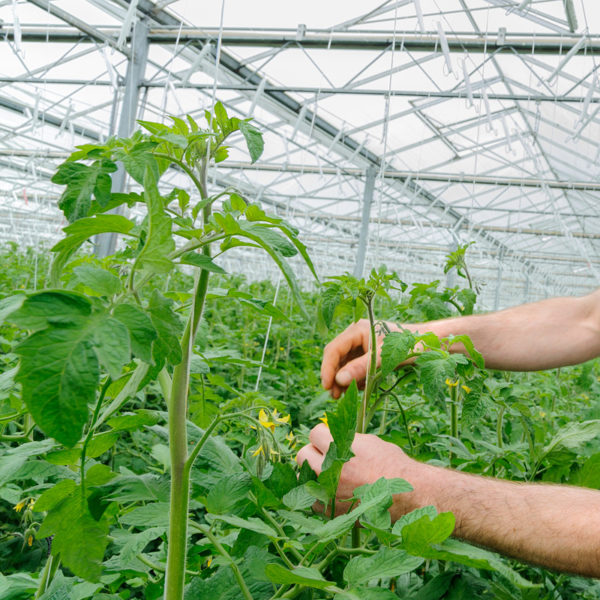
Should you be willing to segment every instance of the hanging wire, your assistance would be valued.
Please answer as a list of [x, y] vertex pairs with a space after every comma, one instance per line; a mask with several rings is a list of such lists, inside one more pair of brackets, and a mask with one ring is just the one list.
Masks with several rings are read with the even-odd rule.
[[[254, 391], [257, 392], [258, 390], [262, 374], [262, 370], [265, 358], [270, 335], [273, 319], [270, 315], [268, 323], [263, 347], [262, 354], [256, 381]], [[276, 306], [276, 304], [280, 288], [281, 280], [281, 271], [278, 277], [273, 302], [273, 306]]]

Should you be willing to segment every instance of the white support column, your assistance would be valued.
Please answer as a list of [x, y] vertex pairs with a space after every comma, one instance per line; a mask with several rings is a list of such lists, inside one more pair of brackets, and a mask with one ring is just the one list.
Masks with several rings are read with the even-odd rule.
[[[139, 98], [139, 90], [144, 77], [148, 53], [148, 34], [149, 28], [146, 20], [136, 21], [133, 31], [131, 55], [129, 59], [126, 74], [125, 89], [121, 105], [121, 110], [117, 132], [118, 137], [127, 137], [131, 135], [135, 127]], [[101, 258], [115, 253], [118, 233], [107, 233], [96, 236], [96, 255]], [[112, 180], [112, 192], [120, 193], [125, 191], [126, 172], [120, 162]], [[115, 214], [122, 214], [125, 207], [121, 206], [111, 212]]]
[[371, 209], [373, 197], [376, 171], [373, 167], [368, 167], [365, 173], [365, 183], [363, 201], [363, 206], [361, 226], [359, 237], [356, 261], [354, 272], [355, 278], [360, 278], [363, 276], [366, 254]]

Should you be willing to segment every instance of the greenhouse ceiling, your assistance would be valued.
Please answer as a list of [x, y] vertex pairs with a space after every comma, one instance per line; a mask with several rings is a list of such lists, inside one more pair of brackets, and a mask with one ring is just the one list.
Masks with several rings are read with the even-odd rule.
[[[468, 252], [475, 279], [483, 285], [483, 307], [495, 308], [557, 294], [584, 294], [600, 285], [600, 83], [597, 72], [600, 49], [600, 6], [596, 0], [433, 0], [258, 2], [227, 0], [199, 3], [191, 0], [0, 0], [1, 41], [0, 66], [0, 240], [47, 248], [60, 237], [66, 222], [55, 204], [62, 190], [49, 179], [75, 145], [132, 133], [136, 118], [157, 121], [188, 113], [198, 118], [219, 99], [231, 114], [252, 118], [265, 134], [265, 153], [253, 166], [239, 141], [230, 152], [231, 160], [213, 169], [211, 184], [220, 188], [234, 183], [252, 200], [260, 201], [298, 227], [322, 277], [385, 264], [408, 282], [443, 279], [444, 255], [459, 244], [476, 241]], [[274, 268], [252, 255], [253, 277], [273, 276]], [[248, 257], [241, 252], [224, 266], [235, 271]], [[178, 180], [178, 172], [167, 173], [164, 184]], [[127, 180], [112, 185], [135, 186]]]

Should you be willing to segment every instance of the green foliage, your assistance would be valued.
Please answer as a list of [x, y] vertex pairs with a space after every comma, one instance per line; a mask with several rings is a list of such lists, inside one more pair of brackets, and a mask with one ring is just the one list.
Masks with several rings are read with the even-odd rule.
[[[194, 119], [172, 118], [169, 124], [142, 122], [148, 133], [79, 148], [58, 172], [65, 189], [61, 202], [71, 222], [55, 248], [50, 283], [47, 257], [9, 247], [0, 256], [0, 529], [0, 598], [115, 599], [148, 600], [163, 597], [168, 563], [173, 442], [198, 455], [189, 468], [189, 506], [180, 511], [189, 528], [185, 550], [185, 598], [262, 599], [285, 597], [355, 600], [466, 598], [598, 598], [598, 583], [525, 566], [451, 538], [455, 517], [425, 506], [392, 523], [389, 509], [395, 496], [413, 490], [404, 479], [382, 479], [356, 489], [344, 515], [312, 510], [332, 503], [343, 465], [352, 458], [352, 443], [362, 420], [366, 429], [402, 446], [416, 459], [516, 481], [556, 481], [600, 488], [597, 474], [600, 451], [598, 367], [595, 363], [558, 372], [505, 375], [486, 372], [478, 350], [463, 336], [439, 339], [428, 332], [389, 331], [386, 321], [417, 322], [474, 311], [476, 289], [440, 288], [438, 281], [406, 285], [382, 267], [360, 281], [344, 274], [324, 283], [320, 294], [302, 292], [287, 259], [298, 256], [314, 269], [296, 230], [231, 188], [210, 190], [202, 165], [227, 159], [228, 136], [242, 135], [254, 162], [263, 150], [260, 136], [250, 122], [233, 117], [218, 103], [203, 129]], [[336, 330], [365, 315], [382, 347], [381, 366], [371, 370], [363, 393], [354, 384], [336, 404], [321, 391], [318, 376], [325, 327]], [[240, 245], [269, 254], [290, 284], [276, 295], [269, 282], [247, 283], [243, 277], [226, 274], [210, 249], [225, 252]], [[333, 440], [319, 478], [306, 463], [299, 470], [294, 459], [311, 428], [325, 412]], [[97, 259], [84, 254], [88, 240], [105, 231], [127, 236], [127, 247], [112, 257]], [[142, 189], [128, 194], [114, 194], [106, 182], [118, 162]], [[173, 431], [175, 399], [182, 389], [173, 383], [182, 369], [189, 382], [180, 423]], [[122, 204], [136, 204], [147, 216], [137, 221], [104, 212]], [[190, 187], [170, 187], [161, 176], [174, 164], [192, 182]], [[466, 273], [466, 246], [447, 263]], [[53, 563], [57, 570], [45, 585], [42, 573]]]

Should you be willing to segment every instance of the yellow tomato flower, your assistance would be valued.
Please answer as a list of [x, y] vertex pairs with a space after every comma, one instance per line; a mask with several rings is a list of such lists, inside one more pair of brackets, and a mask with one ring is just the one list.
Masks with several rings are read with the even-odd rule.
[[281, 417], [277, 417], [276, 420], [277, 422], [285, 424], [289, 424], [290, 420], [290, 416], [289, 414]]
[[289, 431], [285, 438], [288, 442], [292, 443], [294, 441], [295, 437], [292, 431]]
[[449, 378], [446, 378], [445, 383], [450, 387], [456, 387], [458, 384], [459, 383], [457, 379], [457, 381], [453, 381]]
[[264, 427], [273, 431], [275, 430], [275, 424], [274, 422], [270, 420], [268, 415], [264, 409], [259, 410], [259, 423]]
[[471, 392], [471, 388], [466, 385], [462, 384], [461, 387], [467, 394]]
[[26, 498], [25, 500], [21, 500], [16, 506], [15, 504], [14, 510], [17, 512], [21, 512], [22, 509], [26, 506], [27, 502]]
[[255, 457], [261, 454], [264, 456], [264, 450], [262, 445], [261, 445], [253, 452], [252, 456]]
[[30, 534], [27, 539], [27, 543], [29, 547], [31, 547], [33, 542], [33, 536]]
[[540, 417], [543, 418], [547, 415], [546, 414], [544, 411], [540, 411], [539, 414]]
[[327, 416], [326, 414], [318, 420], [322, 421], [328, 428], [328, 423]]

